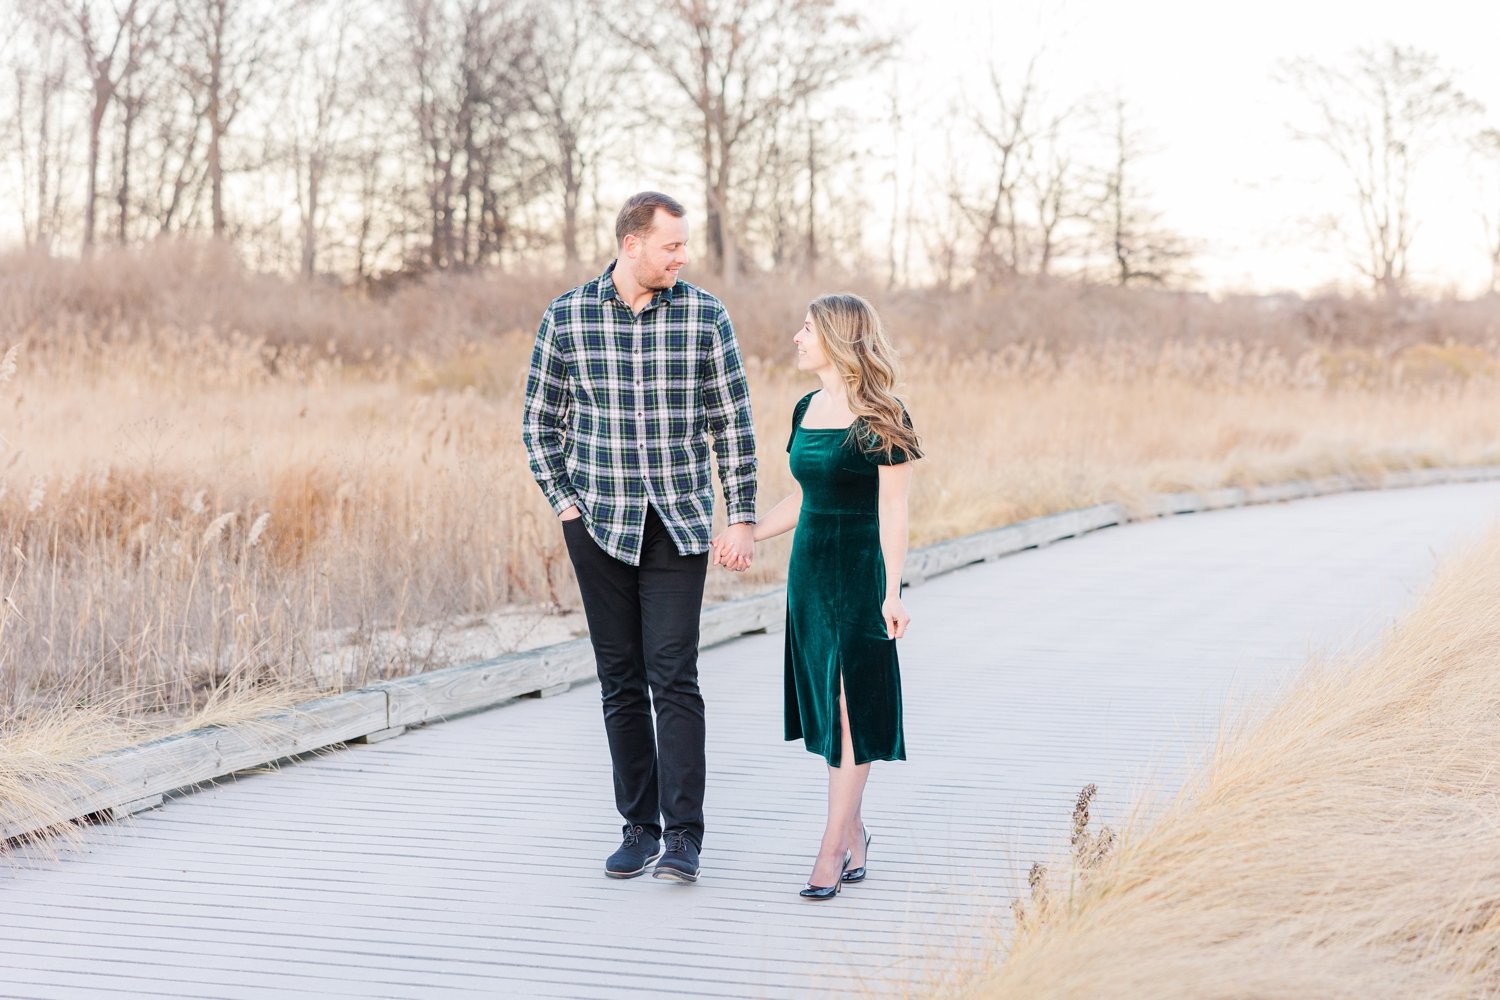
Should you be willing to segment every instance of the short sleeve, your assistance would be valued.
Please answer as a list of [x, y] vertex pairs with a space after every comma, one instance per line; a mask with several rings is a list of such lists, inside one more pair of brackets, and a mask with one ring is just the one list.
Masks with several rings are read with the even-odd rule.
[[[863, 438], [863, 450], [867, 460], [876, 465], [898, 465], [911, 461], [911, 455], [899, 446], [894, 446], [888, 456], [876, 434], [867, 431]], [[914, 425], [904, 405], [902, 411], [902, 421], [907, 428], [913, 429]]]
[[795, 406], [791, 423], [791, 429], [785, 449], [790, 453], [796, 436], [796, 432], [804, 416], [812, 397], [816, 391], [804, 396]]

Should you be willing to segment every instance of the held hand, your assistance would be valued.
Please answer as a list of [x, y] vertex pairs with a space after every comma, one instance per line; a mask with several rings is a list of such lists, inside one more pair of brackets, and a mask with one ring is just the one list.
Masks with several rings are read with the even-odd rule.
[[749, 565], [749, 560], [741, 557], [736, 556], [734, 548], [725, 532], [711, 542], [711, 563], [738, 572], [743, 572]]
[[570, 521], [581, 517], [581, 512], [576, 505], [572, 505], [562, 511], [558, 516], [561, 521]]
[[712, 561], [716, 564], [737, 572], [743, 572], [753, 563], [753, 525], [739, 523], [728, 527], [712, 544]]
[[902, 638], [906, 633], [910, 618], [899, 595], [885, 598], [882, 607], [882, 612], [887, 630], [888, 637], [893, 640]]

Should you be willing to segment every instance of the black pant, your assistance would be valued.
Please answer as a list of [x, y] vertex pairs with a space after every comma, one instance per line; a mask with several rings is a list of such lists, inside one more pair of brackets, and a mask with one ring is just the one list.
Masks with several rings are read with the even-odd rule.
[[701, 848], [705, 775], [705, 714], [697, 676], [699, 625], [708, 554], [681, 556], [655, 510], [648, 505], [639, 567], [631, 566], [604, 552], [590, 537], [581, 519], [562, 522], [566, 543], [576, 574], [596, 657], [607, 737], [612, 758], [616, 806], [628, 825], [638, 825], [660, 837], [664, 831], [682, 831]]

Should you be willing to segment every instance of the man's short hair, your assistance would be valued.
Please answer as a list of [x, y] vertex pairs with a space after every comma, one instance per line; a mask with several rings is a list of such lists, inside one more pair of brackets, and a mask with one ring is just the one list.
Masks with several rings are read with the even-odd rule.
[[623, 246], [623, 240], [627, 235], [646, 236], [654, 227], [656, 209], [661, 208], [677, 219], [685, 216], [685, 209], [678, 201], [663, 193], [652, 191], [636, 193], [628, 199], [617, 217], [616, 228], [617, 245]]

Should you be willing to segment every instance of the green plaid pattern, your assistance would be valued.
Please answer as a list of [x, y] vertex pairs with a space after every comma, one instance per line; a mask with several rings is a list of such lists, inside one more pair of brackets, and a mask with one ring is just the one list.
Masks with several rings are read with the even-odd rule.
[[610, 555], [634, 566], [639, 560], [647, 501], [656, 508], [681, 554], [705, 553], [710, 546], [713, 497], [708, 439], [712, 435], [730, 523], [755, 523], [756, 454], [747, 383], [728, 313], [717, 298], [680, 279], [671, 289], [659, 290], [637, 317], [615, 292], [612, 263], [601, 276], [553, 300], [543, 316], [534, 346], [525, 395], [522, 435], [532, 473], [556, 513], [577, 504], [591, 536]]

